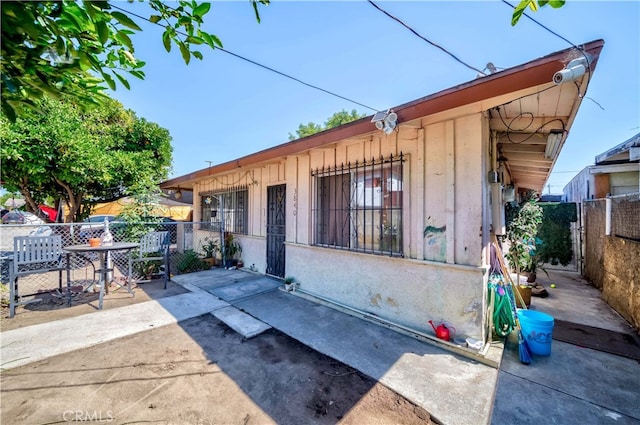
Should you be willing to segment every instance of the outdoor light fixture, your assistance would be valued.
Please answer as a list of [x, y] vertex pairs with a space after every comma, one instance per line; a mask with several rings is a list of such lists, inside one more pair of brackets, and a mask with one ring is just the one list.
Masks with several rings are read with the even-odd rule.
[[572, 81], [583, 76], [587, 70], [588, 66], [587, 57], [580, 57], [582, 58], [575, 59], [569, 62], [565, 67], [565, 68], [557, 72], [553, 76], [553, 83], [557, 85], [567, 82]]
[[378, 130], [382, 130], [386, 135], [391, 134], [397, 125], [397, 115], [395, 112], [391, 112], [391, 110], [387, 110], [386, 112], [377, 112], [372, 118], [371, 122], [373, 122]]
[[174, 196], [176, 200], [180, 200], [182, 197], [182, 192], [179, 186], [174, 195]]
[[549, 159], [554, 158], [557, 154], [560, 148], [562, 137], [563, 139], [564, 131], [562, 130], [551, 130], [548, 136], [547, 141], [544, 157]]

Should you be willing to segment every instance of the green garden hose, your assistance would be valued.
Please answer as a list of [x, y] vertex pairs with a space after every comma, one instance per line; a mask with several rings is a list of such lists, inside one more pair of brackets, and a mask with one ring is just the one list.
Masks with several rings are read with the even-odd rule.
[[495, 333], [500, 337], [504, 337], [510, 334], [513, 330], [515, 326], [515, 323], [509, 298], [504, 288], [500, 285], [491, 285], [495, 299], [494, 303], [493, 322]]

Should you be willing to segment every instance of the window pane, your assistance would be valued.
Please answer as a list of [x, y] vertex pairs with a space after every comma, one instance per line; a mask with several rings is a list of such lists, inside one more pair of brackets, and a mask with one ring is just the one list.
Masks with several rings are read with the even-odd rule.
[[229, 232], [247, 234], [248, 210], [247, 206], [248, 198], [248, 189], [243, 189], [235, 191], [214, 193], [202, 196], [202, 221], [210, 224], [202, 226], [211, 230], [218, 230], [220, 225], [224, 225], [224, 230]]
[[336, 247], [365, 252], [402, 254], [402, 193], [403, 189], [402, 174], [402, 155], [398, 158], [392, 158], [371, 163], [342, 166], [338, 169], [316, 172], [316, 203], [315, 218], [316, 244]]

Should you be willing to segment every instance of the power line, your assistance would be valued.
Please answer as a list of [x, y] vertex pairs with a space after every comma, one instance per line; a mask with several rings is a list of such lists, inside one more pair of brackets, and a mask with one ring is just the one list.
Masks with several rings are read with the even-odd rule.
[[[573, 47], [577, 49], [580, 49], [576, 45], [566, 38], [560, 35], [547, 27], [530, 16], [525, 13], [523, 13], [523, 15], [547, 31], [566, 42]], [[513, 9], [515, 9], [515, 6], [511, 5], [508, 1], [504, 0], [501, 1], [506, 4], [512, 8]]]
[[415, 35], [424, 41], [433, 46], [439, 49], [448, 55], [461, 64], [470, 69], [477, 72], [482, 75], [485, 75], [484, 72], [468, 64], [460, 59], [452, 53], [436, 43], [431, 41], [425, 37], [420, 34], [410, 26], [398, 18], [383, 9], [371, 0], [367, 1], [375, 8], [390, 18], [394, 20], [399, 23], [410, 31]]
[[[265, 65], [259, 63], [255, 61], [220, 47], [216, 47], [216, 49], [242, 60], [282, 76], [319, 91], [363, 107], [376, 112], [380, 111], [382, 109], [377, 109], [351, 99], [320, 87], [306, 82], [290, 75]], [[122, 11], [133, 16], [164, 28], [167, 27], [157, 22], [153, 22], [149, 19], [145, 17], [111, 4], [111, 7]], [[175, 32], [186, 37], [189, 36], [183, 32], [174, 29]]]
[[[524, 16], [533, 22], [553, 35], [564, 41], [576, 49], [581, 53], [585, 60], [588, 70], [588, 75], [587, 82], [585, 88], [584, 93], [580, 94], [580, 87], [576, 84], [578, 91], [578, 97], [581, 98], [585, 97], [587, 90], [589, 86], [592, 75], [591, 63], [584, 50], [566, 38], [560, 35], [535, 19], [527, 14], [523, 12]], [[504, 3], [513, 9], [516, 8], [506, 0], [502, 0], [503, 4]], [[588, 98], [598, 105], [600, 108], [604, 110], [600, 104], [592, 98]]]

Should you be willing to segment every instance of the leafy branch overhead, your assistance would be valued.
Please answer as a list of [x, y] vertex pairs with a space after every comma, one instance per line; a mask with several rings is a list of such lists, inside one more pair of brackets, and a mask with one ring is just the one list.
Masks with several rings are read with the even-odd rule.
[[[136, 57], [134, 45], [131, 36], [143, 30], [134, 19], [144, 20], [164, 27], [162, 42], [168, 52], [177, 45], [185, 63], [189, 64], [192, 57], [203, 59], [200, 46], [213, 49], [222, 47], [222, 43], [215, 35], [202, 30], [203, 18], [209, 12], [211, 4], [192, 1], [180, 1], [170, 6], [159, 0], [147, 0], [152, 12], [148, 18], [122, 9], [132, 4], [104, 1], [21, 1], [3, 2], [1, 12], [2, 57], [1, 62], [2, 111], [12, 122], [28, 108], [37, 108], [37, 100], [46, 94], [58, 97], [62, 94], [70, 95], [83, 107], [98, 104], [106, 99], [104, 92], [108, 87], [115, 91], [118, 82], [129, 90], [128, 76], [143, 79], [145, 62]], [[250, 0], [259, 23], [258, 3], [268, 5], [270, 0]]]
[[539, 8], [544, 6], [549, 5], [553, 8], [559, 8], [565, 5], [565, 0], [521, 0], [519, 4], [515, 8], [512, 17], [511, 25], [515, 26], [524, 13], [528, 7], [532, 12], [537, 12]]

